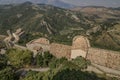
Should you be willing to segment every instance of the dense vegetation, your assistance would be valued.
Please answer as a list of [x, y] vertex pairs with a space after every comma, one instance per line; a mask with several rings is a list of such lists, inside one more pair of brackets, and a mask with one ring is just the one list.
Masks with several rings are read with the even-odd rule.
[[[13, 49], [9, 49], [5, 55], [0, 55], [0, 80], [119, 80], [119, 79], [107, 77], [99, 77], [97, 74], [89, 72], [83, 71], [83, 70], [87, 68], [90, 63], [89, 61], [81, 57], [76, 57], [78, 58], [69, 61], [65, 58], [62, 58], [58, 59], [54, 56], [52, 55], [48, 52], [40, 53], [35, 58], [31, 57], [33, 56], [31, 52], [27, 50]], [[27, 68], [29, 67], [33, 68], [31, 67], [40, 68], [38, 67], [45, 68], [47, 67], [51, 68], [47, 71], [42, 72], [32, 71], [25, 71], [21, 69]]]
[[0, 55], [0, 70], [4, 68], [7, 64], [7, 57], [4, 55]]
[[36, 60], [36, 65], [40, 67], [48, 67], [50, 62], [52, 62], [52, 59], [56, 58], [48, 52], [45, 52], [43, 55], [42, 53], [37, 55]]
[[21, 68], [27, 66], [29, 66], [31, 64], [33, 56], [32, 58], [33, 55], [32, 52], [31, 52], [27, 50], [26, 51], [18, 49], [11, 49], [7, 51], [7, 57], [10, 63], [10, 65], [11, 65], [16, 68]]
[[5, 48], [6, 47], [4, 42], [1, 40], [0, 41], [0, 49]]
[[[77, 59], [70, 61], [69, 61], [65, 58], [58, 59], [54, 57], [53, 57], [52, 61], [49, 63], [50, 69], [49, 71], [45, 72], [39, 72], [29, 71], [25, 77], [26, 78], [22, 78], [19, 80], [32, 80], [30, 79], [35, 80], [104, 80], [98, 77], [94, 74], [93, 75], [87, 72], [82, 72], [81, 69], [85, 69], [87, 67], [88, 63], [84, 58], [80, 57], [77, 58]], [[78, 64], [79, 61], [79, 66]], [[44, 62], [44, 59], [43, 60]]]
[[7, 67], [1, 70], [0, 71], [0, 80], [15, 80], [15, 75], [14, 71], [11, 67]]

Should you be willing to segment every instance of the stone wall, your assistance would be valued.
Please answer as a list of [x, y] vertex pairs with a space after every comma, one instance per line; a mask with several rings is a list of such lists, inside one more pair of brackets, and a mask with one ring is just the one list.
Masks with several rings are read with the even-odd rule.
[[38, 38], [40, 39], [35, 39], [31, 41], [28, 43], [26, 44], [35, 44], [33, 43], [44, 44], [49, 45], [50, 43], [50, 41], [48, 39], [44, 38]]
[[35, 43], [31, 44], [26, 44], [27, 48], [34, 53], [34, 58], [37, 54], [38, 52], [39, 51], [34, 48], [42, 49], [42, 51], [38, 50], [41, 52], [49, 51], [50, 49], [50, 45], [42, 44]]
[[87, 55], [87, 59], [88, 59], [92, 62], [100, 65], [114, 69], [120, 70], [120, 52], [113, 51], [101, 49], [95, 48], [90, 48], [88, 54]]
[[71, 50], [71, 59], [74, 59], [79, 56], [86, 58], [86, 54], [88, 54], [86, 52], [80, 49], [75, 49], [77, 50]]
[[50, 45], [50, 53], [51, 53], [58, 58], [65, 57], [69, 59], [71, 54], [71, 46], [61, 44], [53, 43]]
[[81, 56], [85, 58], [86, 58], [87, 53], [90, 46], [89, 41], [86, 37], [82, 36], [77, 36], [73, 38], [72, 48], [71, 53], [71, 58], [73, 59], [79, 56]]
[[45, 52], [50, 50], [50, 41], [48, 39], [44, 38], [38, 38], [40, 39], [35, 39], [27, 43], [26, 46], [28, 49], [34, 53], [33, 57], [34, 55], [34, 57], [39, 53]]
[[101, 49], [95, 48], [90, 48], [90, 44], [88, 39], [86, 37], [82, 36], [76, 36], [73, 40], [72, 46], [65, 45], [61, 44], [54, 43], [50, 44], [49, 42], [50, 41], [44, 38], [40, 38], [32, 41], [27, 44], [27, 47], [28, 49], [33, 51], [36, 56], [37, 52], [36, 51], [38, 50], [34, 50], [35, 48], [36, 47], [40, 49], [42, 48], [44, 52], [45, 51], [51, 51], [49, 52], [58, 58], [65, 57], [68, 59], [72, 59], [71, 58], [73, 59], [79, 56], [81, 56], [88, 59], [93, 63], [99, 64], [99, 65], [107, 67], [114, 69], [120, 70], [120, 52], [113, 51]]
[[90, 46], [89, 41], [86, 37], [82, 36], [77, 36], [73, 38], [72, 48], [73, 50], [76, 49], [80, 49], [84, 51], [87, 51]]

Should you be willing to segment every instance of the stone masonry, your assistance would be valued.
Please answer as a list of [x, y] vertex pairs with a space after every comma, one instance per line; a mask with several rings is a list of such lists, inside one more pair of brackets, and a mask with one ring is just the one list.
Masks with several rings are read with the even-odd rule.
[[87, 55], [87, 59], [88, 59], [92, 62], [100, 65], [114, 69], [120, 70], [120, 52], [113, 51], [101, 49], [95, 48], [90, 48], [88, 54]]
[[73, 38], [73, 40], [71, 52], [71, 58], [73, 59], [79, 56], [81, 56], [85, 58], [86, 58], [88, 51], [88, 50], [90, 46], [89, 41], [86, 37], [82, 36], [77, 36]]
[[27, 48], [34, 53], [34, 57], [38, 54], [36, 53], [41, 53], [47, 51], [51, 50], [50, 49], [50, 43], [48, 39], [44, 38], [41, 38], [33, 40], [26, 44]]
[[73, 38], [73, 41], [72, 46], [65, 45], [56, 43], [52, 43], [50, 44], [49, 40], [45, 38], [41, 38], [33, 40], [27, 44], [26, 45], [29, 50], [33, 51], [35, 55], [39, 52], [37, 51], [51, 51], [49, 52], [58, 58], [65, 57], [69, 59], [74, 59], [79, 56], [81, 56], [89, 60], [93, 63], [99, 64], [99, 65], [114, 69], [119, 70], [120, 70], [120, 52], [113, 51], [101, 49], [95, 48], [90, 47], [90, 45], [89, 41], [86, 37], [82, 36], [77, 36]]
[[50, 53], [51, 53], [58, 58], [65, 57], [69, 59], [70, 59], [71, 51], [71, 46], [64, 45], [62, 44], [52, 43], [50, 46]]

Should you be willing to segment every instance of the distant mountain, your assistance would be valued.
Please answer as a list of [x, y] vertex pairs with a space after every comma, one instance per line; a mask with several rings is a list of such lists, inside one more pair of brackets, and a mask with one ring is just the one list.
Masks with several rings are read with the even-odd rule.
[[[28, 3], [29, 5], [29, 3], [42, 4], [52, 5], [57, 7], [66, 8], [72, 8], [76, 6], [68, 3], [63, 2], [65, 1], [59, 0], [41, 0], [31, 1], [33, 2], [27, 1], [25, 2], [24, 0], [20, 1], [14, 0], [16, 1], [12, 1], [15, 3], [10, 3], [11, 4], [21, 4], [21, 2]], [[6, 4], [10, 4], [8, 3], [7, 2], [8, 2], [10, 1], [6, 1], [6, 2]]]
[[72, 8], [76, 6], [68, 3], [66, 3], [60, 0], [46, 0], [45, 4], [51, 4], [51, 5], [63, 8]]
[[[60, 0], [38, 0], [40, 1], [35, 3], [38, 4], [44, 4], [51, 5], [62, 8], [70, 8], [68, 9], [73, 8], [76, 6], [68, 3], [66, 3]], [[32, 2], [28, 1], [24, 3], [29, 4]]]
[[[6, 35], [6, 31], [9, 29], [12, 31], [14, 31], [19, 28], [22, 28], [25, 32], [25, 33], [22, 37], [20, 43], [25, 43], [33, 39], [40, 37], [45, 37], [49, 39], [51, 40], [49, 41], [57, 42], [61, 43], [68, 44], [72, 43], [72, 40], [74, 36], [79, 35], [83, 35], [88, 37], [92, 45], [92, 46], [97, 47], [115, 50], [120, 50], [120, 11], [119, 9], [100, 7], [83, 7], [75, 8], [71, 10], [52, 6], [51, 5], [39, 4], [34, 4], [30, 2], [26, 2], [21, 4], [15, 5], [4, 5], [0, 6], [0, 34], [5, 35]], [[52, 4], [54, 3], [52, 2], [51, 2]]]

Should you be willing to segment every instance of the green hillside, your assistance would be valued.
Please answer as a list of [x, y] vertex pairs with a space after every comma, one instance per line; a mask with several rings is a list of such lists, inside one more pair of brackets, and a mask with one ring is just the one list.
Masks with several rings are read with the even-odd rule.
[[[119, 17], [120, 12], [119, 9], [104, 8], [103, 11], [100, 8], [101, 12], [99, 10], [99, 7], [94, 9], [93, 7], [89, 8], [92, 9], [93, 9], [94, 13], [90, 13], [89, 10], [89, 9], [83, 8], [79, 11], [69, 10], [64, 9], [48, 5], [45, 5], [41, 4], [37, 5], [30, 3], [22, 3], [24, 4], [12, 5], [8, 5], [0, 6], [0, 34], [2, 35], [6, 35], [6, 31], [9, 29], [14, 32], [17, 28], [22, 28], [25, 32], [21, 39], [19, 43], [22, 44], [24, 44], [33, 39], [41, 37], [45, 37], [49, 39], [50, 39], [51, 42], [56, 42], [60, 43], [67, 44], [71, 45], [72, 41], [72, 38], [77, 35], [82, 35], [86, 36], [90, 39], [92, 46], [97, 47], [110, 49], [115, 50], [120, 50], [120, 31], [119, 27], [120, 23], [120, 15]], [[116, 30], [117, 28], [117, 32]]]

